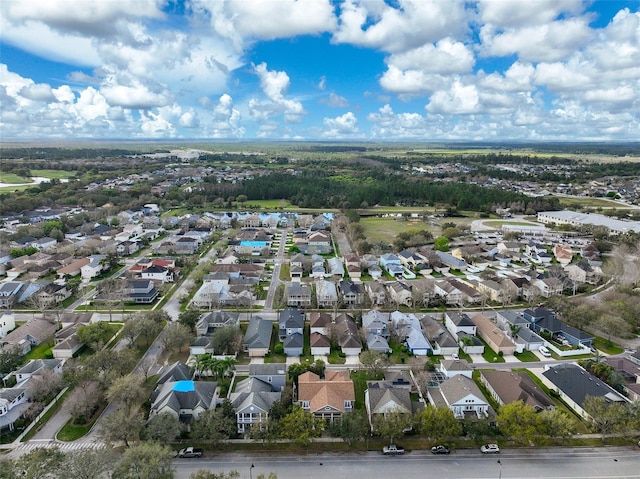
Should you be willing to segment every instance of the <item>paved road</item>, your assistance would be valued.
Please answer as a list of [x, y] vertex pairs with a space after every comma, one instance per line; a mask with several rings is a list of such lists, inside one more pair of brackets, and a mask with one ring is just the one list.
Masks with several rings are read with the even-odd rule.
[[276, 473], [279, 479], [359, 478], [374, 479], [415, 478], [431, 477], [441, 479], [527, 479], [531, 478], [562, 479], [640, 479], [640, 449], [635, 446], [611, 448], [563, 448], [503, 451], [500, 455], [483, 456], [476, 450], [455, 451], [449, 456], [434, 456], [426, 451], [411, 452], [402, 457], [386, 457], [376, 452], [336, 454], [310, 454], [306, 456], [233, 453], [200, 459], [183, 459], [174, 461], [177, 479], [187, 479], [191, 473], [201, 469], [209, 469], [214, 472], [237, 470], [242, 478], [255, 478], [260, 474]]

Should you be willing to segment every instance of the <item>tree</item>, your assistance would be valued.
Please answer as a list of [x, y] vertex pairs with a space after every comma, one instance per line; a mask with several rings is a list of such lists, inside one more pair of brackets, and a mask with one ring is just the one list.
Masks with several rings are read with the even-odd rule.
[[18, 347], [8, 347], [0, 350], [0, 375], [4, 376], [16, 370], [18, 366], [22, 363], [22, 355]]
[[236, 326], [230, 325], [226, 325], [216, 329], [211, 338], [211, 344], [216, 354], [233, 354], [237, 353], [240, 346], [240, 342], [242, 337], [242, 331]]
[[143, 385], [143, 377], [131, 374], [125, 376], [119, 377], [114, 380], [107, 391], [106, 397], [109, 402], [114, 402], [130, 411], [138, 407], [143, 400], [147, 397], [147, 393]]
[[145, 422], [143, 414], [139, 409], [132, 410], [122, 407], [108, 416], [101, 419], [99, 426], [98, 434], [105, 442], [113, 444], [122, 441], [128, 449], [130, 441], [135, 440], [139, 438], [139, 434], [143, 427]]
[[235, 413], [229, 400], [227, 399], [219, 406], [214, 410], [209, 410], [202, 413], [193, 424], [192, 429], [192, 437], [195, 439], [209, 440], [217, 443], [222, 440], [231, 438], [237, 436], [237, 425]]
[[369, 432], [369, 427], [368, 420], [363, 410], [355, 410], [354, 412], [342, 414], [340, 418], [334, 421], [330, 426], [330, 431], [333, 436], [341, 438], [350, 445], [366, 437]]
[[171, 322], [165, 327], [162, 339], [162, 343], [165, 351], [169, 352], [174, 351], [180, 351], [188, 345], [189, 345], [193, 338], [192, 330], [188, 327], [180, 323]]
[[462, 433], [462, 427], [451, 409], [445, 406], [435, 406], [429, 405], [416, 414], [415, 421], [418, 433], [431, 439], [438, 442], [445, 438], [460, 436]]
[[11, 477], [18, 477], [26, 479], [41, 479], [54, 478], [58, 477], [56, 473], [64, 463], [64, 455], [58, 448], [36, 448], [18, 459], [14, 463], [14, 470], [17, 474]]
[[382, 379], [390, 362], [387, 356], [381, 353], [374, 351], [368, 350], [360, 353], [360, 361], [369, 374], [372, 379]]
[[77, 336], [79, 341], [86, 344], [91, 349], [95, 352], [104, 347], [105, 341], [105, 336], [109, 330], [108, 324], [100, 321], [86, 325], [80, 325], [77, 330]]
[[560, 437], [564, 438], [572, 436], [576, 432], [577, 426], [576, 420], [567, 413], [558, 409], [557, 408], [544, 410], [538, 414], [539, 426], [539, 433], [551, 437]]
[[287, 371], [290, 380], [297, 386], [299, 376], [304, 373], [310, 371], [316, 374], [321, 378], [324, 378], [326, 366], [324, 361], [320, 360], [312, 361], [308, 359], [304, 359], [302, 362], [294, 363], [290, 365]]
[[241, 474], [236, 470], [231, 471], [228, 473], [222, 472], [218, 473], [214, 473], [208, 470], [202, 469], [190, 475], [190, 479], [239, 479]]
[[380, 437], [389, 439], [389, 444], [393, 443], [395, 439], [403, 435], [404, 431], [410, 429], [412, 424], [412, 415], [396, 410], [392, 410], [384, 414], [375, 414], [373, 422], [373, 432]]
[[450, 248], [449, 243], [449, 238], [448, 238], [444, 236], [441, 236], [435, 239], [433, 249], [436, 251], [440, 251], [445, 252], [449, 251]]
[[67, 477], [77, 479], [102, 479], [106, 473], [111, 470], [111, 465], [116, 461], [116, 454], [112, 449], [94, 450], [90, 448], [65, 454], [64, 463], [59, 477]]
[[291, 412], [282, 418], [278, 424], [278, 430], [280, 437], [289, 439], [300, 445], [308, 445], [313, 437], [319, 437], [322, 431], [322, 422], [316, 419], [312, 414], [305, 411], [299, 406], [294, 406]]
[[199, 320], [200, 314], [197, 310], [184, 310], [179, 316], [178, 322], [188, 327], [193, 331], [198, 320]]
[[155, 415], [147, 424], [144, 431], [144, 437], [161, 443], [172, 443], [185, 429], [184, 424], [179, 421], [176, 417], [168, 413]]
[[174, 455], [174, 451], [167, 447], [156, 443], [141, 443], [124, 451], [112, 474], [113, 479], [174, 479], [174, 471], [172, 468], [172, 460]]
[[628, 418], [628, 411], [626, 405], [618, 402], [608, 403], [605, 397], [588, 396], [584, 399], [582, 407], [589, 415], [589, 424], [591, 429], [595, 432], [603, 435], [615, 432], [626, 432], [629, 426], [627, 422]]
[[534, 407], [526, 404], [521, 400], [502, 405], [499, 410], [496, 420], [499, 428], [502, 433], [511, 437], [514, 442], [521, 444], [526, 444], [533, 443], [539, 433], [537, 413]]

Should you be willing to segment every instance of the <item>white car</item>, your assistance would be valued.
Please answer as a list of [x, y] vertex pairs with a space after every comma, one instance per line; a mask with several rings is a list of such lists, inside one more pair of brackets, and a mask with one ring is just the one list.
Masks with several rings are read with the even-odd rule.
[[539, 352], [545, 357], [550, 357], [552, 356], [550, 351], [544, 346], [542, 346], [539, 348]]
[[484, 454], [496, 454], [500, 452], [499, 446], [496, 444], [486, 444], [481, 446], [480, 451]]

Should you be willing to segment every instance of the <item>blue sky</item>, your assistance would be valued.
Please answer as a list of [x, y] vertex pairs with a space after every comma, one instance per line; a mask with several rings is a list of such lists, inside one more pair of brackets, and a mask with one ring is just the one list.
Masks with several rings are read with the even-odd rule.
[[2, 139], [241, 139], [369, 141], [547, 141], [637, 141], [640, 137], [640, 1], [518, 0], [179, 0], [1, 0], [0, 7], [0, 133]]

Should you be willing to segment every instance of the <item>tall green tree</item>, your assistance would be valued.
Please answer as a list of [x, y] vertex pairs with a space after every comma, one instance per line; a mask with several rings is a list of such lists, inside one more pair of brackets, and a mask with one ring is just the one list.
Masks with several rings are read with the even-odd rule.
[[462, 427], [460, 423], [456, 418], [452, 410], [445, 406], [437, 406], [429, 405], [417, 413], [414, 419], [419, 434], [439, 442], [444, 438], [460, 436], [462, 433]]
[[172, 460], [174, 455], [174, 451], [167, 447], [154, 442], [143, 442], [125, 450], [122, 456], [118, 462], [112, 474], [112, 479], [174, 479], [174, 471], [172, 467]]
[[185, 425], [174, 416], [168, 413], [164, 413], [154, 416], [146, 425], [143, 434], [145, 438], [163, 443], [172, 443], [185, 429]]
[[496, 417], [496, 421], [501, 432], [507, 436], [511, 437], [514, 442], [521, 444], [526, 444], [533, 443], [539, 435], [539, 423], [536, 410], [531, 406], [525, 404], [520, 400], [511, 403], [502, 405]]
[[192, 429], [192, 438], [197, 439], [208, 440], [217, 443], [223, 440], [235, 437], [237, 434], [237, 423], [235, 413], [229, 400], [226, 400], [214, 410], [210, 410], [203, 412], [193, 424]]
[[300, 445], [306, 445], [310, 443], [312, 438], [320, 436], [324, 425], [314, 417], [313, 414], [306, 412], [299, 406], [294, 406], [291, 412], [282, 418], [278, 424], [278, 430], [280, 437], [291, 440]]
[[391, 411], [384, 414], [375, 414], [373, 422], [373, 431], [376, 435], [389, 440], [389, 444], [393, 443], [395, 439], [402, 437], [405, 431], [410, 430], [412, 425], [412, 416], [397, 410], [395, 411]]
[[353, 412], [344, 414], [330, 425], [330, 431], [333, 436], [341, 438], [350, 445], [365, 438], [370, 433], [370, 429], [367, 416], [365, 412], [361, 410], [354, 410]]

